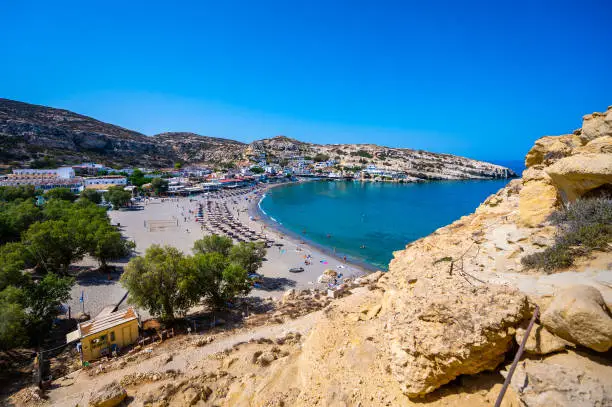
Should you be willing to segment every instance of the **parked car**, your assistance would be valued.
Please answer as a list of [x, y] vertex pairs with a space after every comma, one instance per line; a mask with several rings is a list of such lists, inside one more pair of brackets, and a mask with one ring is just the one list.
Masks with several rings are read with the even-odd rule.
[[304, 271], [304, 268], [302, 267], [293, 267], [295, 268], [291, 268], [290, 267], [289, 272], [295, 273], [299, 273]]

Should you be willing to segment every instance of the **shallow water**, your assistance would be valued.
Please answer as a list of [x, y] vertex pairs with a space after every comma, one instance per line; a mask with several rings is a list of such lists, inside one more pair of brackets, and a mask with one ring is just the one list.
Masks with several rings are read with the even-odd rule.
[[378, 268], [386, 270], [393, 251], [403, 249], [405, 245], [429, 234], [438, 228], [448, 224], [462, 216], [473, 212], [484, 199], [506, 185], [510, 180], [477, 181], [440, 181], [416, 184], [401, 184], [342, 181], [313, 181], [273, 188], [267, 193], [260, 206], [267, 216], [295, 234], [335, 251], [337, 255], [359, 260]]

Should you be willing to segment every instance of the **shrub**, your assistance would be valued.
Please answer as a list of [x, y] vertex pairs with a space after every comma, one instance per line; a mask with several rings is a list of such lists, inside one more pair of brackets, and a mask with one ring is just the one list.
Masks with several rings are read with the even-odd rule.
[[324, 162], [329, 160], [329, 156], [325, 154], [321, 153], [318, 153], [314, 156], [313, 161], [316, 162]]
[[595, 250], [608, 251], [612, 240], [612, 199], [608, 197], [598, 197], [600, 198], [580, 199], [573, 203], [567, 209], [555, 212], [550, 218], [553, 224], [557, 225], [557, 234], [554, 245], [542, 251], [523, 257], [522, 264], [529, 269], [542, 269], [549, 273], [555, 270], [572, 266], [576, 257], [588, 254]]
[[368, 158], [373, 158], [372, 154], [369, 153], [365, 150], [364, 150], [361, 149], [356, 152], [351, 152], [350, 155], [352, 156], [356, 156]]

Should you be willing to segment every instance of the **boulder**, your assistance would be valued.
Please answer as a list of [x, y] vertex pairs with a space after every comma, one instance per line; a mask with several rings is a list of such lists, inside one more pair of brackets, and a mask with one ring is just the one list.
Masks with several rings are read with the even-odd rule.
[[608, 154], [584, 154], [561, 159], [549, 167], [545, 170], [550, 177], [553, 183], [560, 191], [562, 197], [569, 201], [573, 201], [588, 192], [603, 185], [612, 184], [612, 155]]
[[604, 136], [608, 135], [608, 136], [612, 135], [612, 106], [609, 106], [605, 113], [595, 113], [586, 115], [583, 117], [582, 132], [582, 136], [589, 141]]
[[271, 363], [276, 359], [276, 355], [271, 351], [264, 351], [266, 352], [262, 352], [255, 360], [255, 363], [259, 365], [264, 367], [269, 365]]
[[[525, 348], [525, 352], [537, 355], [543, 355], [564, 350], [567, 346], [571, 346], [570, 343], [552, 334], [544, 327], [538, 324], [534, 324], [526, 343]], [[515, 339], [517, 344], [520, 345], [524, 337], [526, 329], [522, 328], [518, 328], [516, 332]]]
[[534, 227], [546, 221], [551, 214], [558, 208], [559, 199], [557, 190], [553, 184], [551, 178], [542, 171], [538, 172], [527, 170], [528, 176], [527, 181], [524, 180], [524, 184], [519, 193], [519, 217], [521, 226]]
[[199, 401], [201, 396], [201, 392], [192, 387], [190, 387], [183, 391], [183, 393], [184, 405], [189, 406], [191, 406], [195, 404]]
[[[600, 407], [612, 405], [612, 389], [609, 378], [612, 373], [612, 368], [596, 364], [588, 359], [572, 354], [566, 355], [561, 354], [542, 360], [524, 360], [519, 363], [513, 375], [510, 386], [521, 401], [521, 405], [533, 407], [567, 406], [572, 407]], [[506, 376], [507, 372], [501, 371], [502, 375]]]
[[126, 398], [127, 394], [126, 390], [116, 381], [114, 381], [106, 385], [93, 392], [90, 398], [89, 403], [90, 407], [113, 407], [118, 405]]
[[281, 302], [284, 303], [285, 303], [294, 299], [295, 299], [296, 295], [296, 290], [292, 288], [286, 291], [285, 291], [281, 298]]
[[492, 370], [504, 360], [505, 354], [512, 345], [515, 329], [531, 315], [527, 298], [517, 290], [504, 286], [472, 286], [454, 279], [441, 280], [439, 284], [416, 284], [413, 292], [397, 291], [388, 293], [385, 307], [394, 310], [386, 325], [389, 364], [391, 371], [408, 397], [421, 397], [462, 375], [474, 374], [487, 370]]
[[364, 285], [369, 285], [377, 282], [384, 274], [382, 271], [377, 271], [372, 273], [365, 276], [361, 277], [361, 284]]
[[596, 154], [601, 153], [608, 154], [612, 154], [612, 135], [605, 136], [599, 137], [589, 142], [584, 146], [577, 149], [577, 152], [581, 154]]
[[541, 317], [542, 324], [552, 333], [568, 341], [588, 347], [599, 352], [605, 352], [612, 347], [612, 318], [601, 294], [595, 287], [583, 285], [576, 285], [565, 289], [557, 293], [550, 305]]
[[537, 165], [549, 165], [561, 158], [566, 157], [571, 155], [574, 149], [579, 147], [586, 143], [584, 139], [577, 135], [571, 134], [570, 135], [556, 136], [546, 136], [537, 140], [526, 156], [525, 165], [528, 168]]

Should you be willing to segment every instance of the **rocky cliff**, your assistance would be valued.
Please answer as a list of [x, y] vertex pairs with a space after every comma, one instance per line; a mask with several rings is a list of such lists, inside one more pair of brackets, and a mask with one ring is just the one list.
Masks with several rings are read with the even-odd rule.
[[283, 136], [256, 141], [250, 144], [245, 152], [246, 156], [257, 156], [262, 153], [277, 159], [289, 158], [299, 156], [314, 158], [318, 155], [323, 158], [333, 159], [342, 167], [364, 167], [368, 165], [375, 165], [380, 169], [402, 172], [416, 180], [453, 179], [473, 179], [510, 178], [517, 175], [511, 170], [501, 166], [454, 155], [433, 153], [419, 150], [385, 147], [372, 144], [333, 144], [323, 145], [303, 142]]
[[235, 162], [243, 159], [243, 152], [246, 146], [245, 144], [237, 141], [227, 139], [202, 136], [194, 133], [182, 132], [168, 132], [155, 135], [153, 138], [160, 145], [171, 149], [178, 160], [187, 163], [204, 163], [213, 164], [225, 162]]
[[202, 136], [191, 133], [164, 133], [151, 137], [65, 110], [51, 108], [4, 99], [0, 99], [0, 162], [4, 164], [26, 162], [32, 159], [47, 156], [61, 163], [76, 163], [86, 161], [94, 161], [116, 166], [171, 167], [175, 162], [215, 164], [241, 158], [244, 144], [236, 141]]
[[152, 139], [142, 134], [103, 122], [65, 110], [51, 108], [4, 99], [0, 99], [0, 159], [2, 163], [21, 162], [48, 155], [59, 162], [101, 161], [115, 163], [119, 165], [131, 163], [145, 165], [152, 163], [159, 163], [155, 166], [172, 165], [171, 149], [161, 146]]
[[307, 156], [325, 155], [339, 160], [343, 166], [362, 166], [366, 163], [374, 164], [383, 169], [403, 171], [415, 179], [444, 179], [499, 178], [511, 177], [515, 175], [511, 170], [500, 166], [456, 156], [405, 149], [398, 149], [369, 145], [320, 145], [305, 143], [285, 137], [276, 137], [253, 142], [249, 145], [233, 140], [209, 137], [187, 132], [172, 132], [159, 134], [151, 137], [65, 110], [50, 108], [0, 98], [0, 164], [24, 165], [34, 158], [51, 157], [59, 163], [77, 163], [85, 161], [96, 161], [112, 166], [170, 167], [177, 162], [192, 164], [214, 165], [242, 161], [248, 163], [247, 159], [265, 153], [269, 160], [276, 162], [284, 158], [298, 155]]
[[526, 344], [526, 355], [518, 367], [504, 405], [537, 406], [600, 406], [612, 404], [612, 369], [607, 358], [612, 347], [612, 255], [608, 247], [579, 260], [569, 269], [550, 275], [525, 270], [521, 263], [521, 257], [542, 250], [554, 242], [556, 231], [547, 218], [553, 211], [578, 199], [605, 194], [612, 184], [612, 107], [607, 112], [585, 116], [583, 128], [570, 135], [540, 138], [526, 157], [527, 169], [522, 180], [514, 180], [496, 194], [489, 197], [476, 211], [395, 253], [388, 272], [367, 285], [370, 291], [355, 293], [328, 306], [304, 342], [301, 351], [289, 358], [276, 361], [267, 376], [243, 377], [227, 394], [236, 403], [246, 405], [273, 398], [291, 405], [492, 405], [527, 324], [537, 306], [540, 314]]

